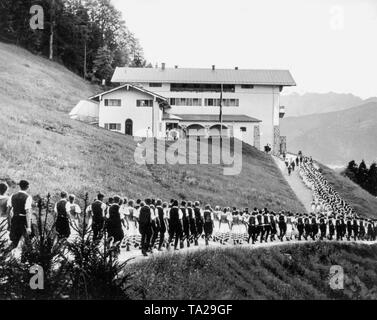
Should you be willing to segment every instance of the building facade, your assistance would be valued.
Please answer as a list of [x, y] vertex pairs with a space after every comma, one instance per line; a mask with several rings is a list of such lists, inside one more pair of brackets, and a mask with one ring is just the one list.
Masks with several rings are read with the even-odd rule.
[[259, 70], [217, 69], [213, 66], [209, 69], [165, 68], [164, 64], [159, 68], [117, 68], [111, 81], [120, 85], [116, 88], [89, 98], [99, 103], [99, 125], [104, 128], [135, 136], [165, 138], [171, 130], [178, 131], [181, 136], [226, 136], [235, 137], [262, 150], [266, 145], [270, 145], [275, 154], [280, 148], [280, 131], [279, 126], [280, 120], [284, 113], [284, 107], [280, 105], [280, 94], [284, 86], [292, 86], [296, 85], [289, 71], [283, 70]]

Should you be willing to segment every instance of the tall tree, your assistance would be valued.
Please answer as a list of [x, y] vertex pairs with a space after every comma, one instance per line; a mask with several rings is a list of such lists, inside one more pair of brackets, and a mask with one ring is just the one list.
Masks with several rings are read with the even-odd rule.
[[107, 46], [100, 48], [97, 53], [93, 66], [93, 71], [96, 77], [100, 80], [106, 80], [107, 83], [110, 80], [114, 70], [112, 66], [113, 57], [112, 56], [111, 52]]
[[358, 184], [365, 189], [367, 184], [368, 176], [368, 170], [364, 160], [362, 160], [359, 165], [358, 169], [357, 176], [356, 176]]
[[368, 171], [368, 176], [367, 191], [369, 191], [372, 195], [377, 196], [377, 165], [374, 161], [374, 163], [372, 163]]

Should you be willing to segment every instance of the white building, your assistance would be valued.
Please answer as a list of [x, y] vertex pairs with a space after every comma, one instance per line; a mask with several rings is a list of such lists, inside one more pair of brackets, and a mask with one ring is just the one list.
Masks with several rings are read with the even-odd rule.
[[[117, 68], [112, 79], [112, 83], [119, 83], [118, 87], [89, 98], [99, 103], [99, 126], [126, 134], [140, 137], [153, 136], [159, 138], [166, 138], [167, 131], [174, 128], [180, 132], [180, 136], [210, 136], [221, 135], [236, 137], [260, 149], [269, 143], [275, 152], [279, 151], [280, 145], [279, 120], [284, 116], [284, 107], [280, 105], [280, 93], [284, 86], [296, 86], [295, 82], [288, 70], [262, 70], [216, 69], [214, 65], [209, 69], [167, 68], [162, 64], [161, 68]], [[222, 97], [222, 119], [223, 129], [220, 131], [220, 97]]]

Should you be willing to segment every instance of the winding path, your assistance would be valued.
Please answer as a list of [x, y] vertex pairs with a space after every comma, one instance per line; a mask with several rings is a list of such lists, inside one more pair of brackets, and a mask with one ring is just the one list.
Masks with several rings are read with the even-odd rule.
[[311, 203], [313, 198], [311, 190], [307, 188], [299, 175], [297, 167], [289, 176], [288, 171], [284, 162], [284, 161], [277, 157], [273, 156], [273, 158], [276, 164], [281, 171], [283, 176], [288, 183], [291, 188], [294, 192], [299, 200], [303, 204], [308, 214], [311, 210]]

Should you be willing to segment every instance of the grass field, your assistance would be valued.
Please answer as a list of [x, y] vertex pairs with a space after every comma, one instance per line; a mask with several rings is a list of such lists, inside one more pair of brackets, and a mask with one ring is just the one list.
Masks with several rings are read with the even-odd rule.
[[323, 175], [328, 181], [335, 189], [340, 195], [344, 199], [357, 211], [360, 215], [375, 218], [377, 215], [377, 198], [372, 195], [363, 189], [346, 177], [342, 176], [341, 173], [336, 172], [323, 165], [320, 165], [321, 171]]
[[[364, 245], [316, 242], [318, 243], [293, 245], [251, 250], [247, 248], [211, 249], [184, 254], [154, 258], [129, 267], [133, 275], [133, 297], [140, 299], [212, 299], [274, 299], [377, 299], [377, 245]], [[344, 270], [344, 290], [332, 290], [329, 284], [330, 269], [331, 265], [340, 265]]]
[[0, 180], [5, 180], [13, 186], [22, 178], [30, 180], [32, 194], [51, 192], [55, 197], [61, 188], [82, 198], [85, 192], [89, 192], [92, 198], [99, 190], [108, 195], [119, 194], [135, 198], [142, 197], [161, 197], [167, 200], [173, 198], [199, 200], [213, 204], [226, 205], [268, 207], [276, 209], [284, 208], [296, 211], [302, 210], [302, 206], [286, 183], [270, 157], [250, 147], [244, 146], [243, 165], [241, 174], [236, 176], [222, 176], [222, 165], [137, 165], [134, 160], [135, 141], [131, 138], [69, 119], [67, 114], [80, 99], [84, 99], [101, 89], [87, 83], [58, 64], [54, 63], [11, 45], [0, 44], [0, 126], [2, 130], [0, 141]]

